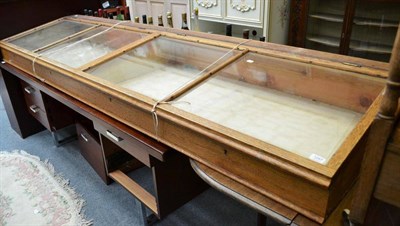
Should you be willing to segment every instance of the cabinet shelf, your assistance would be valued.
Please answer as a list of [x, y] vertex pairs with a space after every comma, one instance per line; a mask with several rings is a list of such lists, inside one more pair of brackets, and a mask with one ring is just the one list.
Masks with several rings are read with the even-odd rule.
[[[360, 26], [372, 26], [384, 28], [397, 28], [399, 24], [395, 21], [384, 21], [376, 19], [366, 18], [354, 18], [354, 19], [353, 23]], [[333, 14], [317, 13], [313, 13], [315, 14], [310, 14], [309, 17], [326, 21], [341, 23], [343, 22], [343, 17], [345, 16]]]
[[360, 26], [372, 26], [386, 28], [397, 28], [398, 26], [398, 22], [394, 21], [382, 21], [377, 19], [363, 18], [354, 18], [353, 23]]
[[338, 38], [325, 36], [311, 35], [313, 36], [308, 36], [306, 39], [309, 41], [321, 44], [328, 46], [335, 47], [339, 47], [340, 43], [340, 39]]
[[369, 45], [367, 46], [359, 46], [360, 41], [351, 41], [350, 45], [350, 49], [354, 51], [363, 52], [367, 52], [381, 54], [391, 54], [392, 48], [392, 47], [388, 45], [380, 44], [369, 43]]
[[[380, 44], [369, 43], [368, 46], [360, 46], [360, 41], [351, 41], [350, 45], [350, 49], [354, 51], [363, 52], [368, 52], [382, 54], [389, 54], [391, 53], [392, 47], [388, 45]], [[309, 41], [321, 44], [332, 47], [339, 47], [340, 43], [340, 39], [335, 37], [312, 35], [313, 36], [308, 36], [306, 39]]]
[[343, 21], [343, 16], [334, 14], [328, 14], [319, 13], [315, 14], [310, 14], [309, 17], [318, 19], [332, 22], [342, 23]]

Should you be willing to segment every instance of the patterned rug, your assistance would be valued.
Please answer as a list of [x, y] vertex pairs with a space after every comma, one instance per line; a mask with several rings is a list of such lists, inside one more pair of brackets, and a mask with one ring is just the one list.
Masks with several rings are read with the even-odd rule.
[[11, 152], [0, 152], [0, 225], [58, 225], [75, 225], [80, 225], [84, 226], [92, 224], [91, 221], [85, 220], [81, 210], [84, 204], [84, 200], [80, 198], [68, 184], [67, 180], [63, 179], [60, 175], [56, 174], [52, 165], [46, 161], [42, 163], [39, 158], [22, 151], [15, 151]]

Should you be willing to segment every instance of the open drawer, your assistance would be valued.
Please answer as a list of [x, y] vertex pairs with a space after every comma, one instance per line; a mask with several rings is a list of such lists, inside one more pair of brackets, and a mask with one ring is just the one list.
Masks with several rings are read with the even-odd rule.
[[94, 128], [105, 137], [106, 137], [115, 144], [130, 154], [144, 164], [149, 167], [153, 167], [153, 162], [151, 162], [151, 156], [156, 159], [160, 161], [164, 161], [165, 155], [171, 149], [164, 145], [163, 145], [148, 137], [134, 130], [128, 128], [124, 131], [109, 124], [102, 121], [95, 121], [94, 124]]
[[[125, 126], [100, 120], [94, 120], [94, 128], [100, 133], [100, 140], [106, 167], [107, 175], [116, 182], [120, 184], [144, 205], [158, 218], [162, 218], [191, 199], [204, 190], [207, 186], [194, 172], [191, 168], [187, 157], [145, 135]], [[144, 166], [151, 169], [152, 176], [151, 180], [154, 187], [154, 193], [147, 190], [127, 174], [132, 170], [136, 169]], [[152, 222], [152, 218], [150, 215], [147, 219]]]

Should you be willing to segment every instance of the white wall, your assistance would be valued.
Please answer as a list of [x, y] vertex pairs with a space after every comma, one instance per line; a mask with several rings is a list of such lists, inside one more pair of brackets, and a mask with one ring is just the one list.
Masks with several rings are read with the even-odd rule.
[[[233, 35], [237, 37], [242, 37], [242, 30], [246, 28], [250, 29], [250, 31], [255, 30], [257, 31], [257, 36], [253, 38], [257, 39], [261, 36], [266, 36], [268, 41], [273, 43], [286, 44], [288, 37], [289, 20], [290, 6], [290, 0], [270, 0], [265, 2], [264, 7], [265, 13], [264, 24], [263, 29], [236, 25], [233, 25]], [[204, 21], [200, 20], [199, 24], [201, 31], [225, 35], [225, 24], [218, 22]], [[142, 4], [139, 8], [135, 7], [135, 0], [126, 0], [127, 4], [130, 8], [130, 13], [132, 20], [137, 15], [141, 18], [142, 11], [141, 7], [146, 4]], [[169, 0], [163, 2], [167, 3], [167, 6], [171, 2], [180, 2], [180, 4], [187, 2], [187, 10], [189, 10], [190, 0]], [[153, 19], [155, 24], [157, 23], [157, 17], [153, 15]], [[175, 14], [178, 17], [175, 19], [180, 19], [180, 12]], [[185, 6], [181, 6], [180, 10], [184, 12]], [[150, 0], [138, 0], [138, 2], [145, 2]], [[164, 16], [164, 24], [166, 24], [166, 19]], [[154, 2], [158, 2], [158, 0], [153, 0]], [[188, 12], [188, 16], [192, 15]], [[264, 1], [262, 0], [255, 0], [258, 1]], [[252, 35], [249, 36], [252, 38]], [[198, 10], [202, 10], [201, 8]]]

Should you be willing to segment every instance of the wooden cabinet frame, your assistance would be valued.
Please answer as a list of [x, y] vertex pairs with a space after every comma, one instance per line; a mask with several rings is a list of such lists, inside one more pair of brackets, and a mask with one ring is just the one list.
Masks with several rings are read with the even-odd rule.
[[[154, 129], [152, 111], [155, 101], [150, 98], [134, 92], [122, 92], [117, 86], [103, 81], [98, 83], [95, 77], [79, 69], [71, 68], [8, 43], [11, 38], [0, 41], [2, 53], [6, 62], [39, 79], [50, 86], [123, 123], [177, 150], [185, 155], [251, 189], [319, 223], [323, 223], [349, 189], [357, 176], [360, 159], [363, 153], [363, 138], [376, 114], [381, 101], [380, 94], [365, 113], [361, 121], [346, 139], [341, 147], [325, 166], [307, 159], [285, 151], [271, 145], [258, 142], [253, 138], [207, 121], [178, 109], [170, 105], [157, 105], [158, 127], [158, 135]], [[374, 81], [383, 87], [388, 65], [383, 63], [305, 50], [252, 41], [239, 45], [243, 40], [193, 32], [129, 23], [116, 25], [117, 21], [81, 16], [73, 16], [61, 19], [106, 26], [150, 34], [148, 37], [121, 48], [103, 57], [93, 64], [101, 63], [126, 51], [160, 36], [192, 42], [229, 48], [235, 48], [245, 55], [247, 51], [297, 62], [302, 62], [335, 70], [359, 73], [361, 78]], [[32, 69], [32, 61], [35, 61], [35, 74]]]
[[[308, 19], [308, 15], [310, 0], [292, 0], [290, 10], [291, 11], [289, 33], [288, 44], [294, 46], [301, 47], [305, 47], [305, 43], [307, 30]], [[352, 24], [354, 16], [356, 4], [356, 0], [349, 0], [346, 4], [342, 29], [340, 39], [339, 54], [347, 55], [349, 50], [350, 39], [352, 28]]]
[[[355, 41], [351, 39], [353, 29], [357, 24], [377, 26], [375, 21], [374, 23], [367, 21], [373, 19], [355, 18], [355, 16], [360, 4], [379, 3], [400, 3], [400, 1], [396, 0], [346, 0], [344, 2], [343, 19], [341, 15], [335, 15], [341, 18], [336, 18], [331, 15], [319, 16], [314, 18], [324, 19], [325, 22], [329, 21], [332, 22], [342, 22], [340, 37], [328, 37], [332, 39], [330, 42], [327, 36], [325, 40], [312, 40], [315, 42], [322, 44], [327, 47], [338, 47], [338, 54], [347, 55], [351, 54], [351, 50], [367, 51], [383, 54], [381, 53], [390, 54], [391, 47], [386, 49], [373, 50], [373, 48], [369, 49], [356, 46]], [[311, 0], [292, 0], [290, 8], [290, 19], [288, 43], [289, 45], [299, 47], [306, 47], [307, 33], [310, 18], [309, 16]], [[389, 24], [381, 25], [384, 28], [390, 27], [395, 28], [397, 23], [393, 22]], [[380, 35], [387, 35], [390, 33], [387, 32]], [[377, 48], [380, 43], [375, 43]], [[339, 32], [339, 29], [335, 29], [335, 31]], [[385, 43], [385, 45], [389, 45], [389, 43]], [[341, 1], [336, 4], [342, 3]]]

